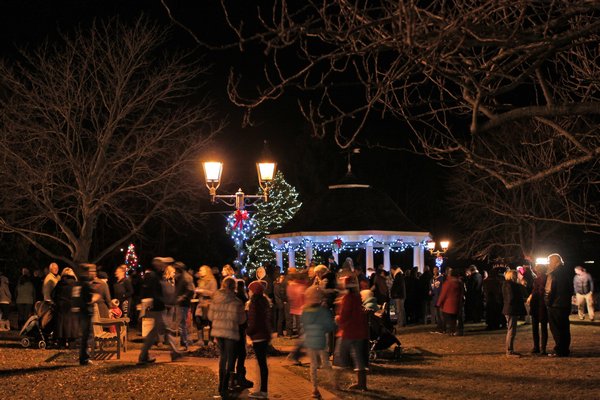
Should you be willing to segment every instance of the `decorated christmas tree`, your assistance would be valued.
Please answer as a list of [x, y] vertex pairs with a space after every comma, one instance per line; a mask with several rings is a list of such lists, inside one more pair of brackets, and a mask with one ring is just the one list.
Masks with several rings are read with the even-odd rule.
[[270, 243], [266, 238], [266, 235], [281, 227], [294, 216], [301, 206], [296, 189], [285, 181], [283, 174], [281, 172], [277, 172], [269, 193], [269, 198], [268, 202], [257, 203], [256, 212], [253, 217], [256, 224], [256, 229], [253, 236], [247, 243], [249, 271], [257, 268], [262, 265], [275, 259], [274, 251]]
[[245, 248], [245, 244], [247, 240], [253, 236], [256, 229], [256, 223], [246, 210], [236, 210], [235, 212], [229, 215], [227, 219], [226, 230], [227, 234], [230, 236], [234, 243], [234, 246], [237, 252], [237, 258], [235, 261], [236, 266], [244, 273], [245, 269], [246, 255]]
[[133, 271], [137, 269], [139, 265], [138, 260], [138, 258], [135, 251], [135, 247], [133, 243], [131, 243], [128, 247], [127, 251], [125, 255], [125, 264], [127, 267], [127, 274], [129, 274]]

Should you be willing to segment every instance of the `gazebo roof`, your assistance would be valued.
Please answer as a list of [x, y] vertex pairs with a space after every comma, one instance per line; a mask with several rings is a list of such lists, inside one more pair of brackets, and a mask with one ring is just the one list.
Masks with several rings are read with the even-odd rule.
[[394, 237], [413, 237], [419, 241], [430, 234], [418, 226], [409, 219], [388, 195], [379, 191], [367, 184], [359, 183], [353, 176], [346, 176], [342, 182], [330, 186], [322, 196], [306, 200], [293, 219], [281, 228], [268, 235], [268, 239], [275, 239], [309, 237], [313, 240], [323, 237], [323, 241], [329, 241], [331, 236], [348, 235], [361, 240], [369, 236], [379, 236], [386, 241]]

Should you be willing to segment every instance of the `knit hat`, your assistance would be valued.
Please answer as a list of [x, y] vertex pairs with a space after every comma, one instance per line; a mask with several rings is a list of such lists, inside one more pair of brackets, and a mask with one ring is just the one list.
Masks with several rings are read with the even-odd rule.
[[307, 289], [306, 290], [304, 294], [305, 305], [308, 306], [318, 304], [320, 304], [322, 300], [323, 294], [319, 287], [315, 285], [314, 285], [312, 286], [311, 286]]
[[261, 295], [263, 294], [267, 284], [267, 282], [259, 280], [258, 280], [251, 282], [248, 287], [248, 290], [252, 292], [253, 294], [257, 295]]

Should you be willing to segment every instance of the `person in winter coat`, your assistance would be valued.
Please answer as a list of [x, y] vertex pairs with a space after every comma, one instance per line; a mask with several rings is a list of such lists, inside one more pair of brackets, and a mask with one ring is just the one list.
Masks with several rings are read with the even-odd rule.
[[[367, 360], [363, 357], [366, 353], [364, 348], [365, 342], [369, 338], [367, 313], [363, 309], [361, 299], [358, 290], [358, 283], [356, 277], [350, 276], [343, 277], [343, 285], [347, 292], [341, 299], [335, 319], [338, 326], [338, 330], [337, 334], [338, 338], [336, 345], [334, 357], [334, 366], [342, 368], [349, 368], [353, 367], [357, 374], [357, 382], [349, 387], [349, 389], [367, 390], [366, 364]], [[335, 383], [339, 387], [339, 372], [336, 372]]]
[[152, 363], [155, 362], [155, 358], [150, 358], [148, 353], [151, 346], [158, 342], [159, 337], [164, 336], [165, 340], [171, 348], [171, 358], [173, 362], [183, 356], [177, 349], [174, 339], [167, 328], [167, 318], [165, 301], [165, 297], [163, 291], [162, 277], [166, 268], [173, 263], [173, 259], [169, 257], [155, 257], [152, 262], [153, 269], [146, 271], [142, 285], [141, 296], [144, 299], [152, 299], [152, 305], [146, 313], [146, 316], [154, 319], [154, 325], [152, 329], [144, 339], [144, 343], [139, 355], [138, 362], [139, 365]]
[[327, 342], [326, 338], [329, 333], [335, 331], [335, 325], [331, 311], [327, 308], [322, 306], [324, 300], [321, 288], [317, 286], [312, 286], [305, 291], [305, 305], [301, 317], [301, 322], [304, 328], [304, 344], [310, 359], [310, 374], [313, 387], [312, 399], [320, 399], [321, 395], [318, 389], [318, 369], [320, 365], [325, 369], [331, 369], [327, 349]]
[[268, 398], [268, 376], [267, 353], [271, 337], [272, 330], [271, 323], [271, 303], [265, 292], [266, 281], [252, 281], [249, 286], [250, 298], [247, 305], [248, 315], [248, 324], [246, 334], [250, 337], [259, 367], [260, 373], [260, 390], [250, 393], [248, 398], [255, 398], [264, 399]]
[[204, 265], [199, 268], [197, 284], [195, 290], [195, 296], [198, 300], [198, 302], [194, 314], [196, 326], [199, 332], [203, 332], [206, 325], [209, 330], [209, 338], [210, 336], [210, 327], [211, 323], [208, 318], [208, 309], [212, 300], [212, 298], [218, 289], [218, 284], [211, 267]]
[[[299, 274], [289, 275], [288, 284], [286, 290], [287, 297], [290, 307], [290, 313], [292, 317], [292, 321], [294, 332], [299, 335], [301, 334], [300, 316], [301, 316], [304, 303], [304, 293], [307, 288], [306, 280]], [[292, 331], [292, 326], [290, 326], [288, 330]]]
[[387, 273], [382, 265], [377, 269], [371, 289], [376, 299], [378, 305], [382, 305], [389, 302], [389, 289], [387, 285]]
[[5, 320], [9, 320], [9, 312], [11, 300], [12, 298], [9, 286], [9, 282], [8, 278], [7, 278], [0, 269], [0, 319]]
[[284, 275], [279, 275], [274, 282], [274, 288], [273, 292], [274, 296], [274, 307], [275, 321], [274, 328], [276, 328], [278, 337], [282, 337], [284, 334], [284, 329], [285, 324], [286, 320], [286, 311], [287, 301], [285, 277]]
[[502, 296], [502, 286], [506, 269], [502, 267], [496, 267], [491, 270], [488, 277], [483, 282], [483, 288], [485, 307], [486, 330], [494, 330], [503, 328], [506, 325], [506, 321], [502, 314], [503, 301]]
[[519, 317], [525, 315], [526, 313], [523, 296], [523, 291], [518, 283], [518, 271], [510, 269], [505, 275], [505, 281], [502, 286], [503, 300], [504, 301], [503, 312], [506, 318], [507, 322], [506, 347], [506, 356], [520, 356], [520, 354], [514, 351], [514, 341], [517, 331], [517, 322]]
[[123, 264], [116, 268], [115, 272], [115, 276], [117, 280], [114, 284], [113, 287], [114, 298], [119, 301], [119, 306], [121, 310], [124, 317], [128, 317], [130, 313], [132, 303], [131, 303], [134, 292], [133, 286], [131, 280], [127, 276], [127, 266]]
[[431, 279], [430, 288], [430, 293], [431, 299], [430, 306], [432, 318], [432, 323], [435, 323], [437, 332], [444, 333], [444, 326], [442, 314], [440, 307], [437, 306], [443, 282], [444, 282], [444, 276], [440, 274], [440, 270], [437, 266], [433, 268], [433, 274]]
[[67, 267], [62, 271], [61, 278], [55, 287], [53, 293], [53, 301], [55, 305], [55, 315], [56, 319], [55, 332], [59, 347], [70, 347], [79, 336], [79, 315], [73, 311], [77, 306], [73, 297], [73, 289], [76, 285], [77, 281], [76, 275], [72, 269]]
[[437, 305], [441, 309], [444, 319], [445, 331], [451, 336], [456, 336], [456, 331], [458, 316], [463, 306], [464, 298], [464, 285], [459, 278], [459, 270], [449, 268], [449, 278], [443, 283], [442, 288]]
[[594, 293], [594, 284], [592, 276], [586, 270], [586, 269], [580, 266], [575, 266], [575, 274], [573, 282], [577, 305], [579, 319], [582, 320], [585, 318], [584, 307], [587, 305], [588, 316], [590, 321], [594, 321], [595, 316], [594, 309], [595, 306], [593, 297]]
[[176, 270], [175, 277], [175, 289], [178, 320], [178, 326], [180, 334], [180, 344], [184, 351], [188, 351], [188, 347], [190, 343], [188, 340], [187, 319], [191, 303], [191, 299], [194, 293], [194, 289], [193, 277], [189, 274], [185, 265], [181, 262], [176, 262], [174, 265]]
[[531, 352], [533, 354], [537, 354], [546, 355], [547, 342], [548, 338], [548, 320], [547, 309], [544, 300], [544, 291], [547, 279], [546, 272], [546, 266], [537, 264], [535, 268], [536, 277], [533, 283], [532, 291], [527, 301], [529, 304], [532, 321], [533, 348]]
[[[247, 355], [247, 351], [246, 347], [247, 337], [246, 331], [247, 327], [247, 322], [239, 325], [239, 339], [236, 344], [234, 353], [235, 369], [235, 374], [232, 380], [236, 387], [242, 389], [251, 388], [254, 386], [253, 382], [246, 378], [246, 372], [245, 363]], [[236, 279], [236, 297], [245, 305], [249, 299], [244, 279]]]
[[397, 331], [399, 331], [398, 327], [399, 328], [404, 327], [406, 323], [405, 302], [406, 295], [406, 291], [404, 275], [402, 269], [397, 265], [392, 266], [392, 271], [393, 279], [392, 286], [390, 290], [390, 299], [394, 302], [395, 310], [397, 321]]
[[94, 293], [100, 295], [96, 297], [95, 304], [97, 304], [100, 317], [103, 318], [110, 318], [109, 311], [111, 304], [111, 298], [110, 291], [107, 281], [108, 277], [105, 272], [101, 271], [91, 272], [92, 279], [90, 283], [90, 286], [93, 292]]
[[569, 316], [571, 311], [571, 301], [573, 294], [573, 277], [571, 272], [564, 265], [562, 258], [559, 254], [551, 254], [548, 258], [548, 268], [547, 279], [545, 287], [545, 301], [548, 312], [549, 326], [555, 342], [554, 353], [549, 354], [552, 356], [567, 357], [570, 355], [570, 344], [571, 340]]
[[35, 289], [31, 280], [29, 269], [23, 267], [21, 276], [19, 279], [16, 288], [16, 302], [18, 313], [18, 325], [20, 329], [22, 327], [32, 313], [34, 301], [35, 301]]
[[220, 350], [219, 367], [219, 392], [223, 398], [227, 398], [230, 385], [230, 380], [234, 373], [235, 353], [235, 347], [237, 342], [240, 338], [239, 331], [239, 326], [246, 322], [246, 313], [242, 301], [237, 298], [235, 293], [236, 287], [236, 280], [232, 277], [227, 277], [222, 280], [221, 289], [216, 292], [208, 311], [208, 317], [212, 324], [212, 335], [216, 338]]
[[43, 300], [50, 303], [52, 302], [52, 293], [56, 285], [60, 279], [60, 275], [58, 275], [59, 271], [59, 266], [55, 263], [51, 263], [48, 269], [48, 273], [44, 279], [42, 288]]
[[161, 282], [162, 288], [163, 298], [165, 306], [167, 326], [169, 329], [173, 330], [174, 326], [176, 307], [177, 297], [175, 283], [175, 274], [174, 261], [172, 265], [167, 265], [163, 273]]

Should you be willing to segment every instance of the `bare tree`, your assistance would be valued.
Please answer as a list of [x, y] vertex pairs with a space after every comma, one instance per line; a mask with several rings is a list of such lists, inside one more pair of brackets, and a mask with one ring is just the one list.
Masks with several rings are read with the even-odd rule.
[[[480, 2], [468, 0], [338, 1], [306, 1], [292, 5], [285, 0], [274, 0], [251, 17], [222, 1], [228, 24], [238, 36], [240, 48], [252, 50], [259, 46], [266, 57], [263, 80], [249, 93], [244, 80], [255, 82], [258, 78], [231, 74], [229, 85], [230, 98], [239, 106], [246, 108], [249, 122], [252, 110], [287, 93], [298, 95], [301, 111], [312, 124], [315, 136], [334, 135], [339, 146], [347, 148], [358, 140], [371, 118], [396, 118], [415, 133], [424, 153], [440, 161], [468, 164], [494, 177], [508, 188], [535, 181], [597, 159], [600, 152], [600, 136], [596, 135], [600, 108], [600, 1], [530, 0], [523, 1], [503, 0]], [[487, 139], [501, 134], [498, 128], [513, 122], [541, 122], [552, 128], [548, 137], [570, 143], [569, 152], [544, 170], [531, 170], [509, 163], [486, 149]]]
[[[585, 168], [578, 168], [549, 176], [543, 180], [530, 182], [508, 189], [496, 179], [483, 171], [463, 166], [455, 168], [448, 185], [448, 201], [458, 226], [463, 230], [464, 235], [457, 247], [460, 255], [472, 255], [479, 258], [487, 258], [494, 255], [503, 257], [512, 256], [519, 258], [532, 255], [541, 243], [552, 236], [561, 224], [567, 224], [593, 231], [600, 227], [600, 220], [586, 220], [592, 215], [599, 215], [596, 209], [584, 210], [583, 205], [591, 206], [598, 202], [598, 168], [597, 163], [586, 163]], [[550, 138], [552, 128], [543, 123], [534, 122], [529, 124], [513, 123], [502, 130], [501, 140], [487, 143], [492, 151], [498, 152], [507, 162], [535, 170], [542, 170], [554, 164], [569, 150], [564, 148], [566, 142]], [[538, 143], [546, 141], [540, 149]]]
[[[206, 69], [187, 54], [165, 54], [167, 32], [141, 18], [129, 26], [114, 19], [107, 22], [97, 22], [89, 29], [80, 28], [72, 35], [63, 34], [58, 43], [46, 43], [33, 51], [21, 51], [19, 61], [4, 60], [0, 65], [0, 231], [19, 235], [48, 256], [73, 264], [85, 261], [97, 262], [131, 236], [139, 233], [150, 220], [161, 219], [167, 223], [178, 218], [193, 223], [194, 214], [186, 203], [198, 196], [198, 189], [188, 183], [190, 175], [195, 174], [198, 154], [223, 125], [215, 119], [211, 104], [199, 92]], [[104, 243], [95, 254], [90, 254], [99, 224], [114, 237], [114, 241]]]

